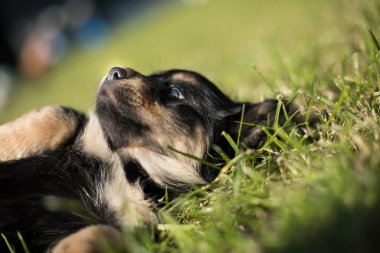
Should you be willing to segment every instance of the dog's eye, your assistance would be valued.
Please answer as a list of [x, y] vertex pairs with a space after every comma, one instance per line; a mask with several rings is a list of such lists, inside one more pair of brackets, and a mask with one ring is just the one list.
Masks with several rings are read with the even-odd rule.
[[170, 91], [170, 95], [179, 99], [183, 99], [184, 97], [180, 90], [177, 88], [171, 88]]

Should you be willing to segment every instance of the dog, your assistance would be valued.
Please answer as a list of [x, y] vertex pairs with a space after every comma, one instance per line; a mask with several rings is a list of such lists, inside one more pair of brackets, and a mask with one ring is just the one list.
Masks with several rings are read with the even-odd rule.
[[[0, 227], [0, 231], [17, 250], [22, 246], [16, 235], [19, 230], [31, 252], [51, 252], [55, 253], [70, 252], [101, 252], [98, 238], [104, 238], [122, 251], [121, 229], [133, 229], [138, 226], [154, 226], [159, 222], [155, 213], [159, 200], [166, 192], [172, 197], [189, 190], [193, 186], [206, 184], [214, 180], [220, 170], [192, 159], [188, 154], [221, 166], [223, 161], [213, 147], [218, 146], [229, 156], [233, 157], [235, 151], [221, 133], [225, 131], [235, 140], [240, 136], [239, 148], [257, 148], [265, 142], [266, 135], [261, 126], [273, 126], [278, 110], [280, 101], [270, 100], [255, 104], [234, 102], [219, 90], [216, 85], [200, 74], [192, 71], [176, 69], [144, 75], [130, 68], [113, 67], [98, 86], [95, 112], [87, 116], [73, 109], [61, 106], [49, 106], [36, 110], [0, 127]], [[240, 120], [257, 125], [256, 127], [240, 124]], [[0, 248], [2, 253], [6, 244], [2, 242]], [[284, 121], [283, 111], [278, 120]]]

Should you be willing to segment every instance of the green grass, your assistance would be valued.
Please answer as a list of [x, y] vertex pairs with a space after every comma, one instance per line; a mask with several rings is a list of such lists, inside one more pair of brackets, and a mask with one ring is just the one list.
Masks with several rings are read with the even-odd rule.
[[192, 191], [169, 203], [160, 212], [162, 223], [158, 241], [154, 241], [151, 233], [144, 231], [126, 234], [126, 244], [132, 252], [375, 252], [380, 249], [376, 243], [380, 235], [380, 96], [380, 55], [375, 37], [380, 41], [380, 4], [375, 1], [253, 1], [249, 0], [231, 1], [214, 0], [199, 6], [167, 8], [143, 18], [134, 25], [122, 25], [114, 29], [113, 41], [102, 51], [92, 53], [75, 50], [60, 65], [38, 80], [21, 80], [13, 101], [0, 119], [4, 121], [32, 108], [51, 103], [60, 103], [83, 109], [92, 108], [97, 83], [110, 67], [118, 64], [131, 66], [144, 73], [174, 67], [187, 68], [200, 71], [217, 83], [226, 93], [239, 100], [259, 101], [263, 97], [291, 97], [300, 110], [299, 123], [290, 122], [283, 128], [276, 127], [264, 149], [251, 151], [237, 150], [237, 155], [213, 184]]

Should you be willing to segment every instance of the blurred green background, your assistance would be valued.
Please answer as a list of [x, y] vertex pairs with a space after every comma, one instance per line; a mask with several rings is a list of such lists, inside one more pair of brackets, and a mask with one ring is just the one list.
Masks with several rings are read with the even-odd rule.
[[[293, 63], [300, 60], [309, 68], [315, 67], [315, 72], [330, 68], [336, 60], [348, 54], [351, 46], [346, 42], [351, 30], [358, 24], [356, 17], [357, 13], [355, 6], [359, 1], [296, 0], [288, 1], [272, 0], [264, 1], [242, 0], [236, 1], [218, 0], [208, 1], [184, 1], [180, 4], [170, 4], [160, 5], [126, 22], [122, 22], [112, 27], [111, 36], [106, 45], [98, 50], [87, 51], [75, 46], [71, 47], [68, 53], [59, 64], [52, 67], [41, 76], [33, 78], [20, 77], [16, 78], [8, 105], [0, 113], [0, 124], [35, 108], [50, 104], [60, 104], [86, 111], [94, 107], [94, 100], [98, 83], [112, 66], [129, 66], [145, 74], [155, 71], [172, 68], [181, 68], [199, 71], [209, 78], [234, 99], [258, 101], [266, 97], [271, 97], [279, 93], [286, 94], [302, 86], [302, 80], [292, 80], [291, 84], [282, 75], [288, 75]], [[313, 55], [318, 54], [318, 64], [313, 62], [315, 57], [308, 62], [308, 54]]]

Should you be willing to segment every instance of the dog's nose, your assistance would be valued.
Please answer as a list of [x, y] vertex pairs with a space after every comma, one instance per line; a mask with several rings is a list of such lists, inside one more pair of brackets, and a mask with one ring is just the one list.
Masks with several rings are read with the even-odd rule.
[[126, 69], [119, 67], [114, 67], [110, 69], [108, 77], [108, 80], [118, 80], [125, 79], [127, 77], [127, 73]]

